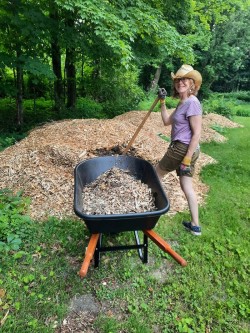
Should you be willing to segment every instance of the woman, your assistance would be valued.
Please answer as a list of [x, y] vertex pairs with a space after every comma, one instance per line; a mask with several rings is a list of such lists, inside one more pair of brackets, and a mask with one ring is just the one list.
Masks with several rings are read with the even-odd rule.
[[169, 115], [166, 108], [165, 102], [166, 92], [164, 88], [159, 89], [158, 97], [160, 98], [162, 119], [165, 126], [171, 125], [171, 143], [166, 153], [156, 166], [156, 171], [160, 179], [170, 172], [176, 170], [180, 183], [181, 188], [183, 191], [187, 200], [191, 215], [191, 222], [183, 221], [184, 227], [195, 235], [201, 235], [201, 228], [199, 224], [198, 204], [196, 194], [193, 188], [192, 179], [194, 172], [194, 168], [200, 152], [199, 146], [202, 124], [202, 110], [201, 105], [196, 96], [201, 85], [202, 81], [202, 76], [198, 71], [194, 70], [192, 66], [188, 65], [182, 65], [180, 69], [175, 74], [171, 72], [174, 88], [174, 97], [179, 97], [179, 103], [173, 113]]

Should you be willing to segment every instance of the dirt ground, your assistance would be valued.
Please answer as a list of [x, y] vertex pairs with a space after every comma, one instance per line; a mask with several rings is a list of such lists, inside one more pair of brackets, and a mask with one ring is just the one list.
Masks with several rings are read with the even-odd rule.
[[[68, 120], [48, 123], [32, 131], [25, 139], [6, 149], [0, 153], [0, 188], [10, 188], [15, 192], [23, 189], [24, 196], [29, 196], [32, 200], [30, 208], [30, 217], [40, 220], [44, 220], [49, 216], [55, 216], [59, 218], [68, 217], [75, 217], [73, 210], [74, 168], [77, 163], [96, 156], [121, 154], [126, 147], [136, 130], [148, 111], [131, 111], [109, 120], [87, 119]], [[165, 152], [169, 143], [160, 138], [158, 134], [170, 135], [170, 128], [163, 126], [160, 113], [152, 112], [134, 142], [128, 153], [146, 160], [155, 165]], [[215, 114], [203, 115], [203, 125], [201, 142], [217, 141], [222, 143], [227, 139], [210, 127], [213, 125], [232, 128], [241, 126], [226, 118]], [[170, 209], [168, 214], [174, 214], [187, 208], [187, 204], [178, 182], [177, 175], [173, 171], [164, 178], [163, 185], [170, 201]], [[199, 177], [199, 172], [204, 165], [215, 162], [211, 157], [201, 153], [197, 166], [194, 183], [200, 205], [204, 203], [208, 189], [207, 185], [203, 184]]]

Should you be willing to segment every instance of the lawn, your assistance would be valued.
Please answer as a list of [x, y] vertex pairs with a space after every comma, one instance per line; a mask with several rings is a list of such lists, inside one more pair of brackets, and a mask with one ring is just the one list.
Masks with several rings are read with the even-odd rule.
[[[88, 243], [89, 233], [81, 220], [59, 220], [52, 218], [45, 222], [32, 221], [28, 216], [28, 200], [20, 194], [14, 196], [10, 193], [0, 192], [1, 220], [0, 239], [6, 241], [0, 245], [0, 330], [5, 333], [39, 333], [60, 332], [60, 326], [65, 318], [73, 315], [68, 308], [74, 297], [90, 296], [97, 309], [93, 332], [108, 333], [164, 333], [183, 332], [220, 333], [225, 332], [246, 333], [250, 331], [249, 312], [249, 211], [249, 200], [250, 196], [249, 185], [250, 168], [249, 159], [249, 142], [250, 118], [238, 117], [234, 119], [245, 126], [241, 128], [228, 129], [223, 133], [229, 140], [224, 143], [211, 143], [202, 145], [202, 151], [216, 159], [219, 163], [207, 166], [202, 171], [202, 180], [210, 186], [206, 203], [200, 210], [202, 237], [194, 237], [182, 228], [181, 221], [189, 216], [184, 212], [171, 217], [167, 214], [161, 217], [154, 230], [171, 245], [189, 264], [185, 267], [179, 266], [168, 254], [164, 254], [153, 242], [149, 241], [149, 264], [142, 264], [135, 250], [106, 253], [102, 255], [100, 268], [95, 269], [92, 265], [86, 278], [82, 279], [77, 275], [84, 255], [84, 250]], [[108, 235], [104, 240], [109, 245], [133, 243], [133, 233], [126, 232], [114, 235]]]

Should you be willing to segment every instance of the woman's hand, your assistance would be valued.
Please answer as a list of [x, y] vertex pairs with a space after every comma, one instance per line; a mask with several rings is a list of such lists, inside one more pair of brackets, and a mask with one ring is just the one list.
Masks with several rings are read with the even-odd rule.
[[188, 174], [190, 174], [191, 170], [190, 163], [191, 165], [191, 158], [190, 158], [186, 156], [185, 156], [180, 165], [180, 176], [184, 176]]
[[159, 88], [158, 92], [158, 96], [160, 100], [161, 105], [162, 104], [165, 103], [165, 99], [167, 95], [167, 93], [165, 89], [163, 88]]

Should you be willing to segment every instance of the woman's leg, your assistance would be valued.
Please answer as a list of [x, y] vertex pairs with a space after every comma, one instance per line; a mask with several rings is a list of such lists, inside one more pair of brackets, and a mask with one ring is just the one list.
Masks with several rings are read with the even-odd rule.
[[184, 176], [180, 176], [180, 185], [185, 195], [188, 202], [188, 205], [190, 210], [191, 216], [192, 219], [191, 224], [195, 226], [199, 226], [199, 221], [198, 204], [197, 197], [195, 192], [193, 188], [192, 177]]

